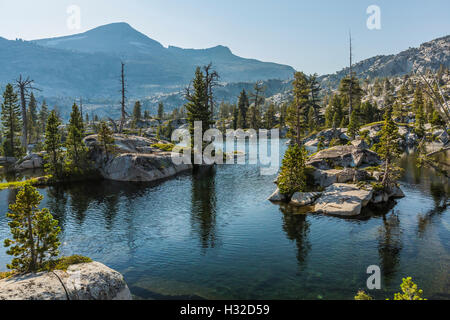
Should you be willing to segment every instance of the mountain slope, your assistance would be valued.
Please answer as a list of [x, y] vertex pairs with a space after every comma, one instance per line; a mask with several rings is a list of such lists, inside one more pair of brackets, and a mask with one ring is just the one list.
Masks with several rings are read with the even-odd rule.
[[[426, 69], [437, 70], [442, 65], [450, 68], [450, 35], [424, 43], [418, 48], [411, 48], [394, 55], [380, 55], [361, 61], [353, 66], [353, 70], [359, 78], [391, 77], [398, 76], [417, 71], [423, 71]], [[343, 77], [347, 76], [349, 72], [349, 67], [337, 72], [337, 73], [320, 77], [323, 86], [335, 88]]]

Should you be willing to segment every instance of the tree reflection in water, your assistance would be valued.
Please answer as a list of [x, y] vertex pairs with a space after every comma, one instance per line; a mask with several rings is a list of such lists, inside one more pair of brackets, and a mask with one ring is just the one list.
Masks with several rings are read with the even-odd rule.
[[215, 179], [216, 173], [214, 167], [207, 167], [201, 168], [194, 174], [192, 181], [192, 187], [191, 191], [192, 193], [191, 226], [193, 231], [199, 234], [202, 246], [202, 248], [214, 248], [216, 243], [216, 200]]
[[285, 204], [280, 204], [280, 210], [283, 214], [283, 229], [286, 233], [289, 240], [295, 241], [297, 248], [297, 257], [298, 263], [301, 269], [303, 267], [306, 260], [306, 258], [311, 247], [308, 237], [310, 230], [310, 224], [307, 219], [307, 212], [300, 212], [298, 211], [306, 208], [298, 208]]

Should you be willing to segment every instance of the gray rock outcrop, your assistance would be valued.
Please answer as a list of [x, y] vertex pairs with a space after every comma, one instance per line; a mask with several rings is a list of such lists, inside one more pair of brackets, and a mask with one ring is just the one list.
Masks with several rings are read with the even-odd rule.
[[168, 142], [152, 138], [146, 138], [137, 136], [115, 135], [115, 151], [107, 155], [99, 143], [96, 135], [86, 137], [85, 141], [91, 151], [90, 155], [102, 177], [109, 180], [119, 181], [142, 182], [149, 182], [167, 178], [187, 170], [192, 169], [192, 165], [188, 164], [175, 165], [172, 160], [171, 152], [165, 152], [157, 148], [153, 147], [156, 143], [163, 144], [167, 144]]
[[121, 274], [113, 270], [98, 262], [92, 262], [69, 266], [67, 271], [57, 270], [53, 272], [43, 272], [35, 274], [26, 274], [0, 280], [0, 300], [131, 300], [132, 298], [130, 291]]

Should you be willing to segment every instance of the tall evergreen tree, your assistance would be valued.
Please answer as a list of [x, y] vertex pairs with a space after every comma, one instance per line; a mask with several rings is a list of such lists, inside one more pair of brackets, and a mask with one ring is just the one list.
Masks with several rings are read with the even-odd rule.
[[141, 103], [140, 101], [136, 101], [133, 110], [133, 115], [132, 120], [134, 125], [139, 122], [142, 118], [142, 110]]
[[[185, 106], [187, 111], [187, 116], [191, 137], [191, 142], [193, 146], [194, 140], [194, 122], [202, 122], [202, 137], [209, 128], [212, 123], [212, 118], [211, 111], [207, 102], [209, 98], [206, 88], [206, 83], [204, 75], [200, 67], [197, 67], [195, 74], [195, 77], [193, 81], [193, 92], [191, 89], [187, 89], [186, 96], [188, 102]], [[203, 152], [203, 149], [200, 151]]]
[[58, 237], [61, 229], [58, 226], [58, 221], [55, 220], [48, 209], [39, 210], [39, 205], [43, 198], [35, 188], [28, 183], [18, 192], [15, 203], [10, 205], [7, 217], [12, 220], [8, 224], [10, 227], [13, 239], [6, 239], [4, 245], [9, 248], [7, 254], [14, 256], [12, 262], [7, 265], [7, 268], [21, 272], [35, 272], [42, 268], [47, 260], [59, 255], [58, 248], [60, 244]]
[[54, 110], [53, 110], [48, 118], [46, 126], [45, 139], [45, 148], [46, 154], [45, 158], [46, 162], [45, 167], [46, 172], [52, 174], [55, 178], [59, 179], [63, 177], [63, 155], [62, 150], [61, 135], [59, 129], [61, 123]]
[[297, 192], [301, 192], [305, 191], [306, 186], [305, 167], [307, 153], [304, 146], [299, 146], [298, 144], [290, 145], [284, 156], [282, 163], [279, 176], [277, 180], [277, 184], [281, 194], [288, 196], [289, 198], [293, 196], [293, 194]]
[[49, 115], [48, 107], [45, 100], [44, 100], [41, 107], [38, 115], [39, 129], [39, 135], [41, 136], [45, 135], [46, 130], [46, 126]]
[[247, 113], [250, 105], [249, 100], [247, 94], [245, 90], [243, 90], [240, 95], [239, 97], [238, 104], [238, 120], [237, 127], [241, 129], [245, 129], [247, 124]]
[[163, 120], [164, 116], [164, 106], [162, 102], [161, 101], [158, 105], [158, 109], [157, 114], [159, 120]]
[[66, 163], [71, 174], [81, 174], [87, 167], [87, 149], [83, 141], [84, 135], [84, 125], [81, 113], [77, 105], [75, 103], [72, 107], [72, 111], [70, 117], [66, 142], [67, 155], [67, 159]]
[[113, 151], [114, 147], [113, 145], [114, 141], [114, 138], [112, 130], [110, 129], [106, 123], [106, 122], [102, 121], [100, 125], [100, 128], [98, 134], [98, 138], [100, 143], [105, 151], [107, 161], [109, 158], [109, 154]]
[[29, 143], [36, 141], [38, 137], [39, 131], [38, 124], [37, 103], [33, 93], [30, 94], [30, 99], [28, 105], [27, 119], [28, 123], [28, 133], [29, 131], [28, 137]]
[[264, 116], [264, 118], [265, 128], [269, 130], [274, 128], [276, 124], [275, 112], [275, 108], [273, 104], [270, 104]]
[[384, 176], [382, 184], [385, 188], [389, 188], [391, 184], [395, 182], [397, 178], [398, 170], [396, 164], [396, 162], [400, 155], [401, 149], [400, 151], [398, 140], [399, 139], [398, 128], [392, 118], [392, 108], [388, 107], [385, 112], [384, 119], [384, 125], [381, 131], [380, 145], [378, 149], [379, 156], [384, 160]]
[[293, 94], [294, 98], [293, 102], [289, 108], [287, 118], [287, 123], [290, 129], [290, 135], [300, 147], [301, 144], [301, 137], [305, 130], [307, 126], [306, 120], [307, 112], [309, 105], [310, 89], [309, 85], [308, 80], [305, 74], [301, 72], [296, 72], [294, 76], [293, 87]]
[[355, 138], [355, 136], [359, 134], [360, 126], [359, 118], [357, 109], [354, 109], [351, 115], [347, 133], [348, 133], [349, 137], [353, 139]]
[[5, 138], [6, 138], [3, 144], [3, 152], [5, 156], [10, 157], [20, 157], [23, 153], [18, 136], [22, 128], [21, 126], [22, 122], [20, 116], [21, 118], [21, 111], [20, 107], [18, 103], [18, 97], [13, 88], [12, 84], [7, 84], [6, 88], [3, 94], [3, 102], [1, 106], [1, 118], [4, 131]]

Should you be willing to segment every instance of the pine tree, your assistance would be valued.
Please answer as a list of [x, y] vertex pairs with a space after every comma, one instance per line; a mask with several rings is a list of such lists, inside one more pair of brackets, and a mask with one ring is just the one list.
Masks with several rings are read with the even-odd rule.
[[21, 111], [20, 107], [18, 103], [18, 97], [14, 90], [12, 85], [8, 84], [3, 94], [3, 102], [1, 106], [1, 118], [5, 136], [5, 140], [3, 144], [3, 152], [5, 156], [10, 157], [20, 157], [23, 153], [18, 136], [22, 128], [21, 125], [22, 124], [21, 117]]
[[296, 72], [294, 76], [293, 87], [293, 94], [294, 98], [293, 102], [289, 108], [287, 118], [287, 123], [291, 130], [290, 135], [300, 147], [301, 144], [301, 137], [304, 133], [307, 126], [306, 120], [308, 107], [309, 107], [310, 89], [307, 78], [305, 74], [301, 72]]
[[41, 108], [39, 112], [38, 118], [39, 126], [39, 135], [42, 136], [45, 134], [46, 130], [46, 125], [49, 115], [49, 113], [47, 105], [45, 101], [45, 99], [42, 104]]
[[140, 101], [136, 101], [136, 102], [133, 109], [133, 115], [132, 120], [134, 125], [135, 125], [140, 121], [142, 117], [142, 113], [141, 109], [142, 109]]
[[275, 112], [275, 108], [273, 104], [270, 104], [264, 116], [265, 128], [269, 130], [274, 128], [276, 124]]
[[257, 130], [260, 128], [260, 123], [261, 117], [259, 109], [256, 105], [252, 104], [248, 110], [247, 117], [247, 128], [249, 128]]
[[58, 179], [63, 177], [63, 164], [62, 166], [63, 159], [61, 139], [61, 135], [59, 131], [59, 127], [61, 123], [54, 110], [53, 110], [48, 118], [46, 126], [45, 139], [45, 147], [46, 154], [45, 158], [46, 162], [45, 167], [46, 172], [51, 174]]
[[399, 147], [398, 138], [399, 140], [398, 128], [392, 118], [392, 108], [388, 107], [385, 112], [384, 119], [384, 125], [381, 131], [380, 146], [378, 150], [379, 155], [384, 161], [384, 176], [382, 184], [383, 184], [384, 188], [388, 188], [391, 184], [396, 182], [397, 177], [398, 169], [395, 164], [400, 155], [401, 151]]
[[316, 128], [317, 126], [316, 121], [316, 117], [315, 112], [313, 106], [310, 106], [308, 114], [308, 124], [309, 132], [313, 132]]
[[282, 164], [281, 170], [277, 180], [278, 187], [281, 193], [291, 198], [294, 193], [305, 191], [306, 186], [305, 167], [307, 153], [303, 145], [301, 148], [299, 145], [295, 144], [289, 147], [285, 154]]
[[425, 134], [425, 126], [424, 128], [425, 122], [425, 117], [423, 104], [418, 104], [417, 107], [415, 118], [415, 130], [416, 134], [420, 137], [423, 137]]
[[358, 112], [356, 109], [354, 109], [351, 115], [347, 133], [351, 139], [354, 139], [356, 135], [360, 134], [359, 133], [360, 127]]
[[239, 129], [245, 129], [247, 125], [247, 114], [249, 107], [249, 102], [248, 97], [245, 90], [243, 90], [240, 95], [239, 97], [238, 104], [238, 121], [237, 125]]
[[43, 198], [35, 188], [28, 183], [18, 192], [15, 203], [10, 205], [7, 217], [12, 220], [8, 224], [10, 228], [13, 239], [6, 239], [4, 244], [8, 249], [7, 254], [14, 256], [11, 263], [7, 265], [7, 268], [21, 272], [35, 272], [42, 268], [47, 260], [59, 255], [58, 248], [60, 244], [58, 237], [60, 230], [58, 223], [46, 208], [39, 210], [38, 207]]
[[237, 130], [238, 126], [239, 114], [239, 110], [237, 106], [235, 104], [233, 107], [233, 130]]
[[78, 107], [75, 103], [72, 107], [72, 111], [68, 127], [68, 133], [66, 141], [67, 156], [66, 165], [68, 170], [70, 174], [82, 174], [87, 168], [87, 148], [83, 142], [84, 134], [84, 125], [82, 117]]
[[164, 106], [162, 102], [161, 101], [158, 105], [158, 109], [157, 114], [159, 120], [163, 120], [164, 116]]
[[30, 100], [28, 106], [28, 110], [27, 114], [28, 128], [29, 133], [28, 135], [29, 143], [36, 141], [38, 137], [38, 130], [39, 132], [38, 125], [37, 104], [36, 100], [33, 93], [31, 93], [30, 96]]
[[98, 134], [98, 139], [100, 143], [105, 151], [107, 161], [109, 158], [109, 154], [114, 150], [114, 146], [113, 145], [115, 140], [114, 139], [113, 133], [106, 123], [106, 122], [102, 121], [100, 125], [100, 128]]
[[[197, 67], [195, 74], [195, 77], [193, 81], [193, 93], [189, 89], [186, 94], [186, 98], [189, 102], [185, 105], [187, 112], [187, 117], [189, 125], [191, 137], [191, 142], [193, 146], [194, 140], [194, 126], [195, 122], [202, 122], [202, 137], [209, 128], [212, 123], [211, 115], [211, 111], [208, 105], [208, 101], [209, 97], [206, 92], [206, 83], [204, 75], [200, 67]], [[203, 149], [200, 151], [203, 152]]]

